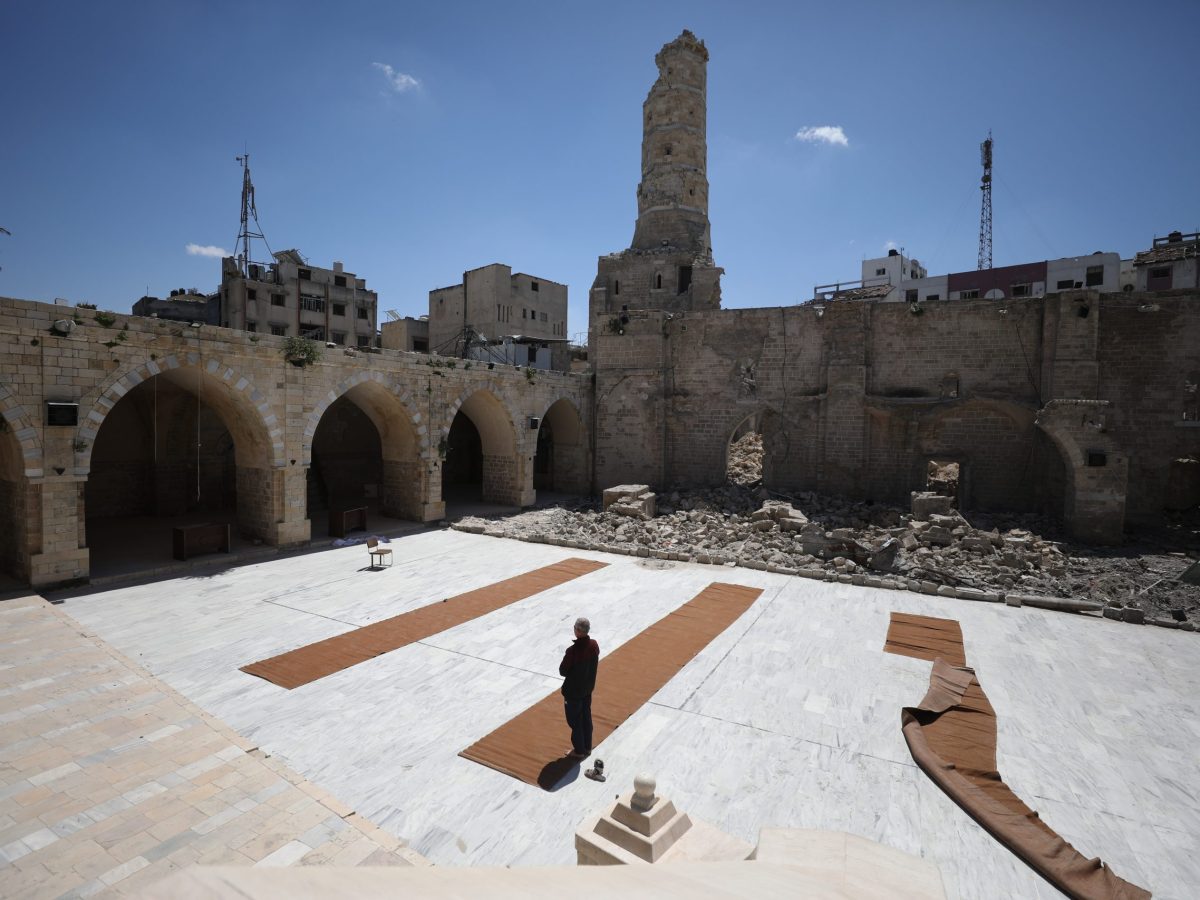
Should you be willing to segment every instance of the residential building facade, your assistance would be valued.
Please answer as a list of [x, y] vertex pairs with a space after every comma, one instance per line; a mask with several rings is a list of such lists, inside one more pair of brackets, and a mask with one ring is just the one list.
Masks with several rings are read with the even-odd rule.
[[221, 288], [222, 325], [251, 332], [303, 337], [350, 347], [376, 346], [378, 298], [376, 292], [367, 289], [365, 280], [345, 270], [341, 262], [334, 262], [331, 270], [311, 265], [295, 249], [274, 253], [274, 262], [269, 264], [250, 263], [244, 276], [235, 257], [223, 259]]

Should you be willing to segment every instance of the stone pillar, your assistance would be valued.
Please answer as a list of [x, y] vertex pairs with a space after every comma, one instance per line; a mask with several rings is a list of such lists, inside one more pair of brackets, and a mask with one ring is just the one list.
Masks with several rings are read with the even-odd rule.
[[[41, 537], [39, 551], [30, 556], [30, 583], [37, 588], [87, 578], [89, 573], [90, 555], [86, 543], [86, 530], [84, 514], [84, 498], [85, 476], [65, 476], [34, 482], [40, 511]], [[35, 521], [31, 514], [26, 522]]]
[[386, 516], [414, 521], [426, 521], [423, 517], [423, 502], [426, 492], [424, 482], [425, 470], [419, 459], [393, 460], [384, 459], [382, 468], [383, 472], [381, 491], [381, 511]]
[[688, 860], [727, 861], [748, 859], [754, 850], [751, 845], [677, 810], [671, 801], [656, 794], [656, 782], [648, 774], [635, 777], [633, 792], [620, 797], [606, 813], [590, 818], [576, 831], [575, 841], [578, 865], [616, 865]]

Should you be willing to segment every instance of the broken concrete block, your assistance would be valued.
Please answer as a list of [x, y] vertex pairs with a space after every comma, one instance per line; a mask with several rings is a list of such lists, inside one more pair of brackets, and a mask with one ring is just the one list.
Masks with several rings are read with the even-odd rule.
[[1122, 621], [1133, 624], [1145, 624], [1145, 614], [1143, 610], [1131, 607], [1126, 607], [1122, 613]]
[[953, 541], [953, 536], [950, 531], [943, 527], [937, 526], [931, 526], [924, 531], [921, 535], [921, 542], [943, 546], [949, 546]]
[[924, 520], [933, 514], [948, 514], [951, 509], [951, 497], [931, 492], [912, 492], [910, 499], [911, 503], [911, 513], [914, 519]]
[[951, 597], [957, 597], [956, 588], [948, 585], [942, 585], [937, 587], [936, 594], [940, 596]]
[[649, 491], [649, 485], [638, 485], [620, 485], [609, 488], [603, 491], [602, 499], [603, 509], [606, 510], [613, 504], [627, 498], [636, 497]]
[[959, 587], [955, 589], [955, 593], [958, 598], [986, 602], [999, 602], [1000, 598], [998, 594], [968, 587]]

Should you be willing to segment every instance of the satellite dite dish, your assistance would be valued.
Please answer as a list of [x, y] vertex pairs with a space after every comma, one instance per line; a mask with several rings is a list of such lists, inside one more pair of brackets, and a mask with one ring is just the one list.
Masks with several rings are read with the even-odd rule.
[[989, 300], [1002, 300], [1006, 298], [1003, 290], [998, 288], [989, 289], [984, 296], [984, 299]]

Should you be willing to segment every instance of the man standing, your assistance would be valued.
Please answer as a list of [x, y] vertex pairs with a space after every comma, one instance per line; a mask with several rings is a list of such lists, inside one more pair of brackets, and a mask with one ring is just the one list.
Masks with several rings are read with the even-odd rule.
[[574, 627], [575, 641], [566, 651], [559, 670], [564, 679], [561, 691], [564, 698], [566, 720], [571, 729], [572, 751], [569, 757], [577, 759], [586, 758], [592, 751], [592, 735], [591, 698], [594, 689], [598, 665], [599, 651], [598, 643], [589, 637], [590, 623], [587, 618], [581, 617], [576, 620]]

